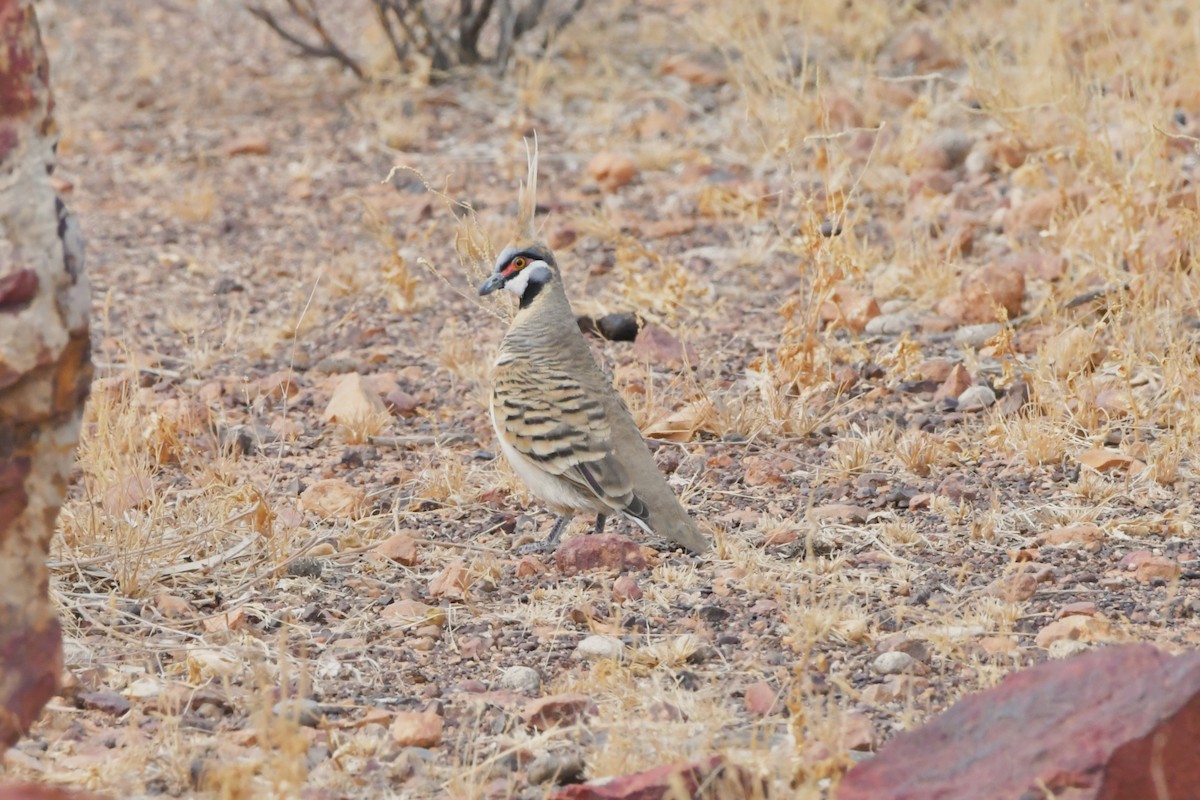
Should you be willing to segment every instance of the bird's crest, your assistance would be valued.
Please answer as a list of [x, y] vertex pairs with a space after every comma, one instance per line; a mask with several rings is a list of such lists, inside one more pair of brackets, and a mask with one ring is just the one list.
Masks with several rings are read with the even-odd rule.
[[534, 222], [536, 206], [538, 151], [536, 133], [535, 133], [531, 150], [529, 140], [525, 140], [527, 153], [528, 171], [526, 181], [522, 184], [519, 192], [518, 209], [518, 235], [528, 240], [532, 241], [537, 239]]

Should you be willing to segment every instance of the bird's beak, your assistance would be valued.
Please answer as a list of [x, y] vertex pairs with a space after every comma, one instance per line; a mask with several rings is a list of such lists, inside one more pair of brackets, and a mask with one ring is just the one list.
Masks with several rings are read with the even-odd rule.
[[479, 296], [485, 296], [503, 287], [506, 282], [508, 277], [502, 273], [495, 273], [480, 285], [479, 292]]

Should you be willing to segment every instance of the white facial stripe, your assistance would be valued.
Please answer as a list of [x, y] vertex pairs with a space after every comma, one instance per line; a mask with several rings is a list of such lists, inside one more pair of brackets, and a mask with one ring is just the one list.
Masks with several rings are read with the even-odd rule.
[[539, 283], [544, 283], [550, 279], [551, 273], [546, 262], [538, 260], [527, 266], [505, 284], [505, 288], [518, 297], [522, 297], [530, 282]]

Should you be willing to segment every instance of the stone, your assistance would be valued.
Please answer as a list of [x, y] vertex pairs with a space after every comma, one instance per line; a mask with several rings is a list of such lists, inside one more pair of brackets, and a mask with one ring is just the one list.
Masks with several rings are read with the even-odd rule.
[[542, 683], [541, 677], [537, 670], [526, 666], [511, 666], [504, 670], [499, 681], [499, 689], [528, 694], [535, 694], [540, 691]]
[[872, 758], [851, 769], [840, 782], [837, 800], [899, 800], [905, 798], [972, 800], [1055, 796], [1083, 800], [1116, 800], [1120, 798], [1191, 797], [1200, 782], [1200, 759], [1194, 758], [1195, 731], [1200, 728], [1200, 654], [1188, 653], [1173, 657], [1147, 644], [1103, 648], [1069, 659], [1045, 663], [1007, 676], [996, 687], [967, 697], [921, 728], [897, 735]]
[[1140, 583], [1149, 583], [1159, 580], [1169, 582], [1179, 579], [1181, 572], [1180, 564], [1174, 559], [1164, 556], [1153, 556], [1138, 564], [1134, 572], [1135, 580]]
[[300, 505], [303, 510], [312, 512], [323, 519], [329, 520], [334, 519], [357, 518], [365, 505], [366, 495], [363, 489], [348, 484], [344, 479], [330, 478], [317, 481], [302, 492], [300, 498]]
[[996, 400], [996, 394], [991, 388], [983, 384], [976, 384], [965, 389], [958, 397], [958, 410], [966, 412], [983, 410], [993, 405]]
[[646, 568], [647, 563], [638, 544], [628, 537], [617, 534], [591, 534], [569, 538], [559, 546], [555, 554], [555, 562], [559, 571], [567, 575], [573, 575], [583, 572], [601, 569], [617, 572], [638, 571]]
[[585, 772], [585, 764], [581, 756], [577, 753], [542, 753], [529, 763], [525, 770], [527, 779], [531, 785], [554, 784], [570, 784], [580, 782]]
[[641, 329], [641, 324], [637, 316], [631, 313], [610, 313], [595, 321], [595, 326], [601, 336], [611, 341], [635, 341]]
[[1099, 641], [1107, 638], [1110, 628], [1108, 621], [1101, 615], [1071, 615], [1051, 622], [1038, 631], [1035, 637], [1035, 645], [1044, 649], [1048, 648], [1055, 642], [1063, 639], [1093, 641]]
[[640, 330], [633, 347], [634, 354], [640, 359], [644, 359], [655, 365], [677, 370], [683, 367], [685, 363], [695, 365], [698, 361], [698, 354], [694, 347], [689, 345], [685, 346], [671, 331], [655, 323], [647, 322]]
[[433, 711], [423, 711], [419, 712], [397, 712], [390, 729], [390, 734], [394, 742], [401, 747], [416, 747], [429, 748], [438, 746], [442, 741], [443, 736], [444, 720], [442, 716]]
[[629, 574], [625, 574], [618, 577], [614, 582], [612, 588], [613, 599], [617, 602], [634, 601], [642, 599], [644, 595], [643, 590], [641, 589], [635, 576]]
[[998, 318], [997, 305], [1003, 308], [1009, 320], [1019, 316], [1022, 309], [1025, 290], [1025, 276], [1019, 269], [1001, 263], [986, 265], [964, 277], [961, 287], [961, 293], [964, 303], [964, 312], [960, 318], [964, 324], [979, 324], [995, 322]]
[[1039, 544], [1060, 547], [1065, 545], [1080, 544], [1089, 544], [1102, 541], [1104, 537], [1103, 531], [1096, 525], [1092, 523], [1083, 523], [1079, 524], [1061, 527], [1050, 530], [1038, 537]]
[[464, 559], [454, 559], [430, 579], [429, 591], [430, 597], [460, 600], [465, 600], [472, 581], [472, 577]]
[[869, 320], [863, 331], [868, 335], [896, 336], [906, 332], [915, 332], [919, 329], [921, 320], [917, 314], [909, 311], [901, 311], [893, 313], [882, 314]]
[[395, 562], [405, 566], [414, 566], [418, 560], [417, 544], [414, 531], [399, 531], [373, 548], [371, 552], [373, 556], [383, 560]]
[[524, 707], [521, 713], [522, 720], [534, 729], [542, 731], [565, 725], [571, 725], [596, 712], [597, 708], [595, 703], [589, 695], [578, 693], [563, 693], [536, 699], [528, 702]]
[[934, 401], [936, 402], [947, 399], [956, 399], [974, 383], [972, 377], [962, 364], [955, 364], [938, 387], [934, 394]]
[[905, 652], [897, 650], [882, 653], [872, 661], [872, 670], [881, 675], [893, 675], [905, 672], [912, 669], [917, 663], [913, 657]]
[[667, 800], [680, 797], [697, 798], [740, 798], [769, 797], [765, 781], [754, 777], [748, 769], [729, 763], [724, 756], [715, 755], [695, 762], [662, 765], [640, 773], [589, 783], [566, 786], [549, 796], [547, 800]]
[[995, 322], [967, 325], [962, 326], [955, 332], [953, 342], [957, 347], [979, 349], [1000, 332], [1002, 325]]
[[758, 681], [746, 687], [743, 699], [743, 703], [746, 710], [752, 717], [766, 717], [779, 712], [784, 708], [779, 691], [765, 681]]
[[1116, 470], [1126, 469], [1133, 474], [1140, 472], [1146, 465], [1134, 457], [1103, 448], [1091, 448], [1081, 453], [1077, 456], [1079, 463], [1100, 472], [1106, 472]]
[[603, 152], [595, 155], [588, 164], [587, 170], [589, 175], [605, 192], [612, 192], [632, 182], [638, 173], [637, 163], [627, 155], [608, 152]]
[[624, 655], [625, 647], [621, 640], [614, 637], [598, 634], [594, 634], [586, 637], [580, 641], [575, 650], [577, 656], [583, 659], [592, 661], [609, 659], [618, 660]]

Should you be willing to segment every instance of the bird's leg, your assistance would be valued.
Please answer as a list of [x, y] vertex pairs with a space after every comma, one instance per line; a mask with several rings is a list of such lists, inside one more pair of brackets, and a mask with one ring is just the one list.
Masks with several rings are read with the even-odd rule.
[[603, 514], [597, 514], [595, 524], [593, 531], [594, 534], [601, 534], [604, 529], [607, 517]]
[[560, 514], [554, 524], [549, 535], [543, 544], [546, 547], [552, 547], [556, 545], [562, 533], [571, 519], [570, 515]]

